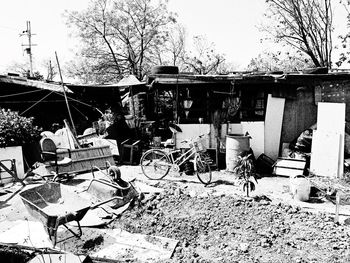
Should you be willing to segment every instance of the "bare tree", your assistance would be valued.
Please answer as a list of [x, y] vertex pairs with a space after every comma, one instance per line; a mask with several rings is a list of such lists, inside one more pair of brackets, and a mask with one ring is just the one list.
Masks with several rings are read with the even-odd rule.
[[266, 15], [270, 20], [268, 25], [264, 25], [262, 29], [270, 34], [276, 42], [282, 42], [287, 45], [303, 52], [310, 57], [315, 67], [331, 67], [332, 43], [332, 23], [333, 17], [331, 0], [266, 0], [268, 7]]
[[[66, 12], [67, 18], [67, 24], [75, 28], [81, 40], [82, 48], [78, 55], [86, 61], [89, 60], [88, 65], [91, 65], [91, 73], [100, 75], [104, 73], [117, 79], [121, 78], [126, 73], [130, 73], [142, 78], [147, 68], [147, 58], [150, 54], [154, 45], [162, 44], [167, 33], [167, 25], [175, 21], [172, 14], [167, 9], [167, 4], [162, 0], [156, 3], [152, 0], [94, 0], [87, 10], [79, 12]], [[107, 81], [110, 78], [106, 76]]]
[[8, 66], [7, 67], [7, 71], [15, 73], [18, 73], [20, 76], [33, 79], [36, 80], [40, 80], [40, 81], [44, 80], [44, 76], [39, 72], [41, 71], [34, 71], [32, 77], [30, 74], [29, 66], [29, 62], [22, 63], [18, 62], [14, 62]]
[[196, 73], [202, 75], [210, 74], [214, 74], [221, 73], [217, 71], [223, 63], [224, 63], [225, 59], [223, 55], [216, 52], [215, 48], [213, 43], [208, 42], [204, 36], [194, 36], [194, 47], [191, 51], [187, 53], [183, 59], [185, 70]]
[[340, 0], [339, 2], [343, 7], [347, 14], [347, 31], [341, 34], [339, 37], [341, 41], [341, 45], [334, 47], [341, 51], [339, 55], [338, 61], [335, 64], [339, 67], [345, 62], [350, 63], [350, 53], [349, 49], [350, 35], [350, 0]]
[[45, 61], [44, 60], [43, 64], [46, 68], [47, 72], [46, 76], [46, 80], [50, 81], [54, 81], [53, 80], [57, 74], [58, 73], [55, 65], [53, 65], [50, 59]]
[[183, 65], [183, 59], [185, 55], [186, 49], [186, 30], [184, 26], [176, 23], [169, 26], [167, 35], [165, 37], [163, 44], [159, 45], [155, 45], [152, 49], [153, 51], [148, 58], [150, 64], [159, 65], [170, 65], [177, 66], [182, 69]]
[[169, 37], [169, 51], [171, 55], [171, 64], [175, 66], [175, 65], [179, 65], [181, 59], [184, 55], [185, 51], [186, 37], [186, 31], [184, 27], [184, 26], [177, 24], [175, 28], [172, 31]]
[[305, 54], [299, 51], [295, 52], [288, 52], [290, 51], [284, 52], [279, 51], [275, 52], [264, 52], [260, 54], [256, 57], [252, 59], [247, 67], [247, 70], [254, 71], [294, 71], [298, 71], [303, 69], [312, 67], [313, 63], [308, 58]]
[[20, 62], [12, 62], [12, 63], [8, 65], [6, 69], [7, 71], [20, 74], [22, 76], [26, 77], [29, 69], [29, 62], [22, 63]]

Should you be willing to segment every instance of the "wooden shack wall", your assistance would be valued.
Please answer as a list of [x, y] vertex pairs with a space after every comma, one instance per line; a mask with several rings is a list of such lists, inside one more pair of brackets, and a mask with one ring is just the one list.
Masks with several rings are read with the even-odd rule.
[[300, 135], [301, 132], [308, 128], [316, 122], [317, 118], [317, 106], [315, 102], [314, 87], [312, 86], [305, 87], [296, 88], [296, 99], [286, 99], [285, 104], [283, 120], [282, 126], [281, 143], [290, 142]]

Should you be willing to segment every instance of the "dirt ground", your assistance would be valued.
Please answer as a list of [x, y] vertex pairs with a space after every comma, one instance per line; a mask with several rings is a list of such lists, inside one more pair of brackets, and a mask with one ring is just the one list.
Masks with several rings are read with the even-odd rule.
[[180, 240], [179, 244], [169, 262], [350, 262], [350, 231], [349, 227], [335, 224], [332, 217], [325, 214], [316, 214], [305, 212], [284, 203], [274, 204], [265, 196], [250, 198], [227, 196], [191, 197], [186, 189], [179, 188], [177, 184], [168, 182], [161, 184], [167, 191], [159, 195], [155, 195], [148, 201], [142, 203], [123, 214], [121, 218], [114, 222], [112, 227], [121, 227], [131, 232], [168, 237]]
[[[288, 191], [289, 178], [269, 177], [260, 179], [256, 191], [252, 193], [251, 198], [246, 198], [239, 183], [231, 173], [220, 171], [213, 172], [213, 183], [206, 187], [194, 176], [180, 176], [172, 174], [160, 181], [147, 180], [142, 174], [139, 166], [121, 166], [122, 179], [130, 181], [138, 182], [160, 188], [165, 190], [157, 194], [146, 194], [145, 198], [137, 202], [107, 227], [112, 228], [120, 228], [133, 233], [164, 237], [179, 240], [172, 257], [165, 262], [294, 262], [350, 262], [350, 226], [344, 223], [344, 219], [350, 218], [350, 207], [341, 207], [341, 212], [343, 219], [340, 224], [334, 223], [334, 205], [328, 202], [320, 203], [308, 203], [293, 200]], [[13, 198], [10, 205], [1, 209], [1, 212], [5, 212], [3, 220], [9, 220], [7, 225], [3, 224], [4, 230], [11, 225], [11, 221], [19, 219], [24, 216], [21, 201]], [[84, 254], [97, 249], [99, 244], [94, 242], [93, 246], [86, 245], [83, 249]], [[86, 176], [91, 179], [91, 175]]]
[[209, 187], [204, 187], [195, 183], [196, 179], [194, 177], [192, 185], [176, 178], [174, 180], [162, 181], [155, 184], [167, 190], [163, 193], [154, 195], [148, 200], [135, 205], [133, 209], [124, 213], [111, 227], [121, 227], [131, 232], [168, 237], [179, 240], [179, 244], [169, 262], [329, 262], [350, 262], [350, 226], [334, 223], [332, 214], [320, 212], [310, 212], [297, 205], [291, 205], [283, 201], [273, 200], [260, 193], [255, 194], [253, 198], [246, 198], [239, 190], [234, 179], [229, 185], [227, 180], [215, 180], [219, 182], [226, 182], [226, 187], [231, 188], [231, 193], [223, 191], [214, 191]]

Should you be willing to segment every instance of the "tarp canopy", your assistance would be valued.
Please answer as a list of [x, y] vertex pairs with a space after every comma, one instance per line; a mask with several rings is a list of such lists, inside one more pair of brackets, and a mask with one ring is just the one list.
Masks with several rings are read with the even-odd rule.
[[[61, 84], [57, 83], [49, 83], [41, 81], [27, 79], [22, 77], [14, 77], [1, 75], [0, 78], [0, 84], [3, 83], [13, 84], [18, 85], [24, 86], [37, 88], [39, 89], [52, 91], [57, 92], [63, 92], [63, 89]], [[65, 85], [64, 84], [65, 92], [70, 93], [74, 93]]]
[[144, 85], [145, 83], [146, 82], [142, 82], [137, 79], [134, 75], [129, 75], [125, 77], [118, 82], [115, 86], [122, 87], [134, 86], [139, 85]]

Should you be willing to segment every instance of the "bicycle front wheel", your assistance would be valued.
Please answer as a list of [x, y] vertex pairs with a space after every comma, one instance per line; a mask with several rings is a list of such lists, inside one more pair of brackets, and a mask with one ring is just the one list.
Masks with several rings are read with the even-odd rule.
[[168, 173], [172, 164], [171, 163], [169, 158], [166, 153], [160, 150], [156, 150], [152, 149], [144, 153], [142, 157], [141, 158], [140, 163], [143, 174], [148, 178], [154, 180], [158, 180], [164, 178]]
[[210, 166], [208, 162], [203, 158], [199, 155], [196, 158], [196, 173], [198, 178], [200, 182], [206, 185], [207, 185], [211, 182], [212, 176], [212, 174]]

